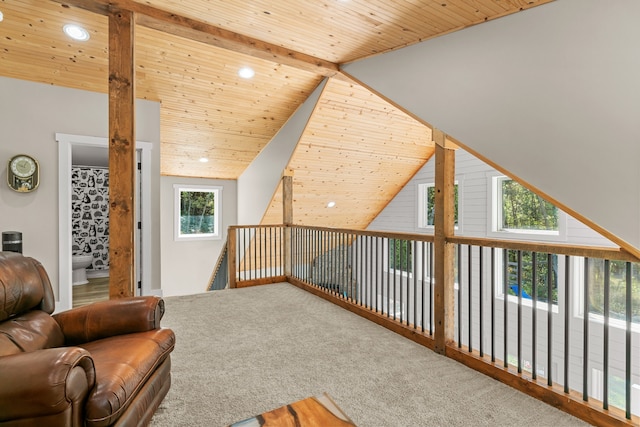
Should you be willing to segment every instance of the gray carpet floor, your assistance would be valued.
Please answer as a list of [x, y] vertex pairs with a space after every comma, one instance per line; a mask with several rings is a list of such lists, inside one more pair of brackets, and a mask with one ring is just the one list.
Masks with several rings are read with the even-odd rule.
[[176, 426], [223, 426], [307, 397], [327, 393], [359, 427], [460, 426], [586, 426], [582, 421], [498, 382], [289, 284], [283, 284], [219, 291], [188, 296], [166, 298], [166, 312], [162, 325], [173, 329], [178, 340], [172, 356], [172, 387], [150, 423], [153, 427]]

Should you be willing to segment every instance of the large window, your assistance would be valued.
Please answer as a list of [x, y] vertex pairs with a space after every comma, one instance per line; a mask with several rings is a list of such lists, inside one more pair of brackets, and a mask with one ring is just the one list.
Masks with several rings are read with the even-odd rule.
[[509, 233], [510, 237], [514, 238], [513, 234], [521, 234], [523, 238], [548, 238], [556, 240], [560, 237], [564, 237], [565, 231], [563, 224], [566, 220], [564, 214], [555, 206], [513, 180], [504, 176], [493, 176], [492, 180], [490, 228], [489, 232], [495, 235], [502, 233]]
[[[626, 320], [626, 312], [627, 273], [629, 274], [631, 290], [631, 308], [632, 322], [640, 324], [640, 264], [632, 263], [629, 266], [629, 271], [627, 271], [627, 263], [623, 261], [610, 261], [608, 267], [609, 287], [608, 291], [609, 297], [609, 316], [611, 319]], [[587, 271], [589, 308], [590, 313], [602, 316], [605, 314], [605, 284], [606, 274], [605, 261], [601, 259], [589, 259]]]
[[176, 240], [191, 239], [213, 239], [220, 238], [220, 203], [221, 187], [203, 186], [190, 186], [177, 184], [174, 186], [175, 194], [175, 234]]
[[[433, 228], [434, 224], [435, 202], [435, 184], [433, 183], [418, 184], [419, 198], [419, 209], [418, 228]], [[454, 186], [454, 219], [455, 227], [458, 228], [459, 224], [458, 210], [459, 200], [458, 183], [456, 182]]]

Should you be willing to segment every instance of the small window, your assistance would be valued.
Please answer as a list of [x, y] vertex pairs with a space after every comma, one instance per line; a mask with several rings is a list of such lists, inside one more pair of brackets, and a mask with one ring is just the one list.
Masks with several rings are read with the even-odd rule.
[[209, 186], [190, 186], [174, 184], [175, 194], [175, 240], [198, 239], [216, 239], [220, 238], [220, 200], [222, 188]]
[[[418, 184], [419, 198], [419, 219], [418, 228], [433, 228], [434, 224], [435, 202], [435, 183]], [[458, 183], [456, 182], [454, 186], [454, 224], [457, 229], [459, 224], [458, 215], [459, 196], [458, 187]]]

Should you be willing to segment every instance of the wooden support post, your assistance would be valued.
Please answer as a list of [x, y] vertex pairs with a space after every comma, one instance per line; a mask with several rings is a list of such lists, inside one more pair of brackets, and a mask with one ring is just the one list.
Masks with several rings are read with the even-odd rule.
[[446, 240], [454, 235], [455, 217], [455, 199], [454, 195], [455, 169], [455, 150], [447, 146], [445, 134], [434, 128], [433, 133], [433, 139], [435, 143], [435, 154], [436, 158], [435, 171], [434, 236], [435, 302], [434, 312], [435, 322], [435, 351], [445, 355], [446, 343], [454, 340], [454, 314], [455, 310], [454, 269], [454, 246]]
[[109, 244], [110, 266], [109, 297], [114, 298], [134, 296], [135, 272], [134, 248], [135, 222], [134, 187], [135, 183], [135, 119], [134, 114], [135, 104], [134, 59], [134, 29], [135, 25], [133, 13], [129, 11], [114, 10], [109, 15], [109, 158], [110, 240]]
[[285, 231], [283, 246], [283, 250], [284, 276], [291, 276], [292, 269], [291, 260], [291, 229], [290, 227], [293, 223], [293, 171], [289, 169], [284, 171], [282, 179], [283, 187], [283, 223], [285, 226]]
[[228, 262], [227, 261], [229, 289], [230, 287], [232, 289], [237, 287], [236, 275], [237, 267], [237, 229], [232, 227], [228, 229], [227, 244], [227, 252]]

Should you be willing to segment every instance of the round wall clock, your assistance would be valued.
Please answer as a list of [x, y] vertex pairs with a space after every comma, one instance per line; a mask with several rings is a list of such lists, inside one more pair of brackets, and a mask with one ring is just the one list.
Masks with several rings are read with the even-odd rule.
[[10, 188], [19, 192], [29, 192], [35, 190], [39, 184], [39, 164], [32, 156], [21, 154], [13, 157], [9, 160], [7, 170], [7, 181]]

